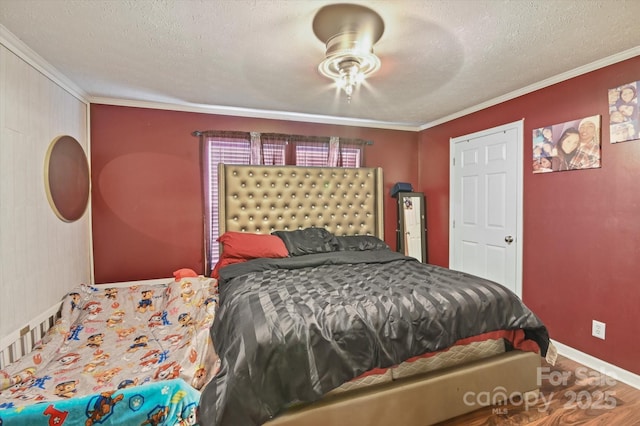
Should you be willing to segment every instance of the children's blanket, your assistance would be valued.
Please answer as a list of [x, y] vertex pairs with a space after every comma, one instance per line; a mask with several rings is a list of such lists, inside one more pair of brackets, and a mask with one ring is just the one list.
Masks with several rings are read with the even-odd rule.
[[71, 399], [37, 403], [26, 407], [18, 407], [14, 409], [0, 410], [0, 426], [34, 426], [38, 425], [55, 426], [128, 425], [165, 425], [169, 426], [180, 425], [195, 425], [200, 392], [179, 378], [166, 381], [149, 383], [139, 386], [107, 391], [90, 395], [76, 397]]
[[[61, 317], [31, 353], [0, 372], [0, 425], [27, 424], [49, 424], [45, 413], [68, 413], [64, 424], [107, 424], [104, 412], [108, 413], [113, 424], [173, 424], [178, 421], [164, 423], [172, 412], [175, 420], [187, 415], [189, 404], [197, 402], [198, 391], [218, 370], [219, 362], [209, 335], [217, 304], [217, 288], [213, 279], [201, 277], [186, 277], [163, 285], [124, 287], [95, 287], [82, 285], [67, 295], [62, 303]], [[122, 422], [114, 410], [120, 405], [142, 416], [147, 423]], [[155, 419], [164, 418], [162, 422], [150, 420], [140, 407], [143, 400], [156, 403]], [[43, 421], [29, 423], [26, 416], [32, 411]], [[177, 408], [169, 408], [168, 402], [181, 403]]]

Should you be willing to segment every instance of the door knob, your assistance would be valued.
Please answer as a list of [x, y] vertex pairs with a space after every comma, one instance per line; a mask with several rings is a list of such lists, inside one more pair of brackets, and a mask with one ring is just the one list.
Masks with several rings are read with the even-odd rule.
[[512, 236], [511, 237], [510, 235], [505, 237], [505, 241], [507, 244], [511, 244], [514, 240]]

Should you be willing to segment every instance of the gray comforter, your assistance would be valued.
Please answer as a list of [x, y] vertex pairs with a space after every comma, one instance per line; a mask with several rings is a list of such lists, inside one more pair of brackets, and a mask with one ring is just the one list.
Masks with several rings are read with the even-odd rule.
[[322, 253], [281, 259], [259, 259], [223, 268], [220, 273], [220, 306], [211, 331], [213, 342], [222, 362], [221, 372], [204, 388], [201, 399], [200, 425], [237, 426], [262, 424], [294, 403], [315, 401], [331, 390], [373, 368], [393, 366], [411, 357], [447, 348], [460, 339], [496, 330], [524, 329], [526, 337], [536, 341], [545, 355], [549, 340], [546, 328], [518, 297], [501, 285], [466, 274], [422, 263], [389, 250]]

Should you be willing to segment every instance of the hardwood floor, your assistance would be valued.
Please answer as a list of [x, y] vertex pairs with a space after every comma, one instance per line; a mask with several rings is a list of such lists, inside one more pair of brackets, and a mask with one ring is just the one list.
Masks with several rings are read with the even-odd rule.
[[543, 362], [543, 374], [539, 397], [530, 399], [528, 409], [523, 401], [516, 401], [512, 404], [490, 406], [439, 424], [439, 426], [479, 426], [502, 425], [555, 426], [586, 425], [619, 426], [640, 426], [640, 390], [631, 387], [564, 357], [558, 356], [555, 367]]

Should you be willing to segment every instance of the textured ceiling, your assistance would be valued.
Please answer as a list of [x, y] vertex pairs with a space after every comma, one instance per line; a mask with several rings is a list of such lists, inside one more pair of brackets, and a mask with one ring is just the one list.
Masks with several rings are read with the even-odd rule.
[[300, 114], [354, 120], [378, 125], [424, 127], [505, 97], [611, 58], [624, 58], [640, 54], [640, 0], [387, 0], [359, 2], [379, 12], [385, 23], [385, 33], [374, 48], [382, 63], [382, 68], [357, 90], [350, 104], [316, 69], [324, 54], [324, 45], [312, 34], [312, 19], [319, 8], [336, 1], [303, 0], [0, 0], [0, 24], [80, 89], [92, 102], [126, 100], [212, 108], [233, 113], [264, 112], [290, 119]]

